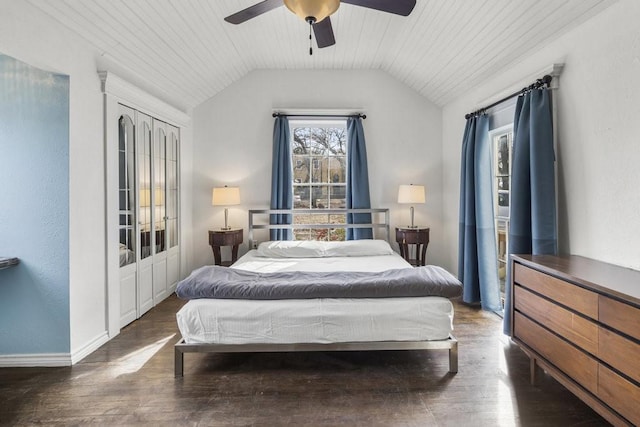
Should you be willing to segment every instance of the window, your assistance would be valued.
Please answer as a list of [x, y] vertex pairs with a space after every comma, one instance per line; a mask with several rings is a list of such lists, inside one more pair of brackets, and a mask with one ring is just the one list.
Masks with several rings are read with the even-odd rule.
[[490, 136], [492, 145], [493, 159], [493, 187], [494, 209], [498, 270], [499, 284], [502, 299], [504, 299], [507, 262], [508, 238], [510, 214], [510, 190], [511, 168], [511, 159], [513, 144], [513, 125], [507, 125], [491, 131]]
[[[347, 137], [346, 120], [315, 120], [295, 121], [291, 120], [290, 124], [292, 141], [292, 152], [294, 209], [310, 209], [317, 210], [319, 214], [294, 214], [294, 224], [346, 224], [346, 214], [320, 214], [323, 209], [345, 209], [347, 154]], [[345, 240], [345, 229], [326, 228], [294, 229], [294, 240]]]

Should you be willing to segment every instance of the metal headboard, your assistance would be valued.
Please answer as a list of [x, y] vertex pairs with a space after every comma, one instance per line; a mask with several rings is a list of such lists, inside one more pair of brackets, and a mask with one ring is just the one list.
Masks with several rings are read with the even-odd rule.
[[[390, 238], [389, 221], [389, 209], [297, 209], [293, 210], [283, 209], [256, 209], [248, 211], [248, 230], [249, 248], [254, 247], [254, 230], [265, 229], [269, 230], [274, 229], [347, 229], [362, 228], [383, 229], [385, 233], [385, 238], [388, 242]], [[353, 214], [367, 214], [371, 214], [371, 223], [361, 224], [329, 224], [325, 223], [321, 224], [277, 224], [273, 225], [269, 224], [269, 215], [274, 214], [305, 215], [314, 214], [312, 215]], [[256, 223], [256, 216], [265, 216], [264, 220], [260, 223]], [[381, 215], [383, 220], [378, 220]]]

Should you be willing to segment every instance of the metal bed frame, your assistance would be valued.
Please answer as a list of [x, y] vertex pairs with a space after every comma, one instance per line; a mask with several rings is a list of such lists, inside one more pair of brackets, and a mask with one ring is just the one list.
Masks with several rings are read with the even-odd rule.
[[[250, 248], [254, 247], [254, 230], [265, 229], [269, 230], [274, 229], [287, 229], [291, 230], [300, 229], [340, 229], [371, 228], [375, 230], [382, 229], [385, 233], [385, 239], [390, 242], [389, 213], [389, 209], [297, 209], [293, 210], [275, 209], [263, 209], [261, 210], [249, 210], [248, 229], [248, 236]], [[372, 214], [372, 219], [370, 223], [362, 224], [337, 224], [323, 223], [319, 224], [315, 223], [307, 224], [268, 224], [269, 216], [273, 214], [300, 215], [334, 215], [357, 214]], [[265, 224], [257, 224], [255, 218], [259, 216], [265, 217]], [[376, 220], [377, 215], [383, 214], [383, 220]]]
[[[182, 377], [184, 373], [184, 353], [232, 353], [255, 352], [294, 352], [303, 351], [307, 352], [322, 351], [372, 351], [395, 350], [449, 350], [449, 373], [458, 373], [458, 340], [451, 334], [448, 339], [428, 341], [383, 341], [330, 343], [326, 344], [314, 343], [272, 344], [187, 344], [182, 337], [175, 345], [175, 352], [174, 367], [175, 377]], [[249, 210], [249, 240], [250, 248], [253, 247], [254, 239], [253, 230], [258, 229], [298, 229], [380, 228], [384, 229], [386, 233], [386, 239], [389, 240], [389, 209], [297, 209], [295, 210]], [[384, 214], [384, 221], [376, 221], [372, 219], [371, 223], [363, 224], [301, 224], [283, 225], [255, 224], [254, 215], [288, 214], [344, 214], [346, 213], [361, 213]]]

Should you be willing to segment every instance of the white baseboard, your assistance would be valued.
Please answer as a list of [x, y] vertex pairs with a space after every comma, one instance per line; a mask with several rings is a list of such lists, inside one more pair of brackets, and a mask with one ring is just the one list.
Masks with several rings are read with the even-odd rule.
[[72, 362], [70, 353], [40, 353], [38, 354], [28, 354], [6, 355], [0, 355], [0, 367], [54, 367], [71, 366]]
[[48, 353], [28, 354], [0, 355], [0, 367], [57, 367], [70, 366], [78, 362], [108, 341], [109, 337], [106, 330], [81, 348], [71, 353]]
[[83, 347], [72, 352], [71, 357], [71, 363], [76, 364], [104, 344], [109, 341], [109, 337], [107, 331], [105, 331], [96, 337], [91, 341], [83, 346]]

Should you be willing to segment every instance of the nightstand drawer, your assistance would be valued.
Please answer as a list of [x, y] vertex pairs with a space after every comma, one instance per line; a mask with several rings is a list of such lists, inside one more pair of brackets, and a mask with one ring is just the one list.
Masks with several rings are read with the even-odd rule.
[[566, 282], [551, 276], [516, 263], [515, 265], [514, 282], [518, 284], [570, 308], [593, 319], [598, 319], [598, 294]]
[[214, 231], [209, 231], [209, 245], [226, 246], [231, 246], [243, 243], [243, 229], [232, 229], [234, 230]]
[[429, 228], [425, 229], [396, 229], [396, 241], [400, 243], [413, 244], [421, 243], [422, 244], [429, 244]]

